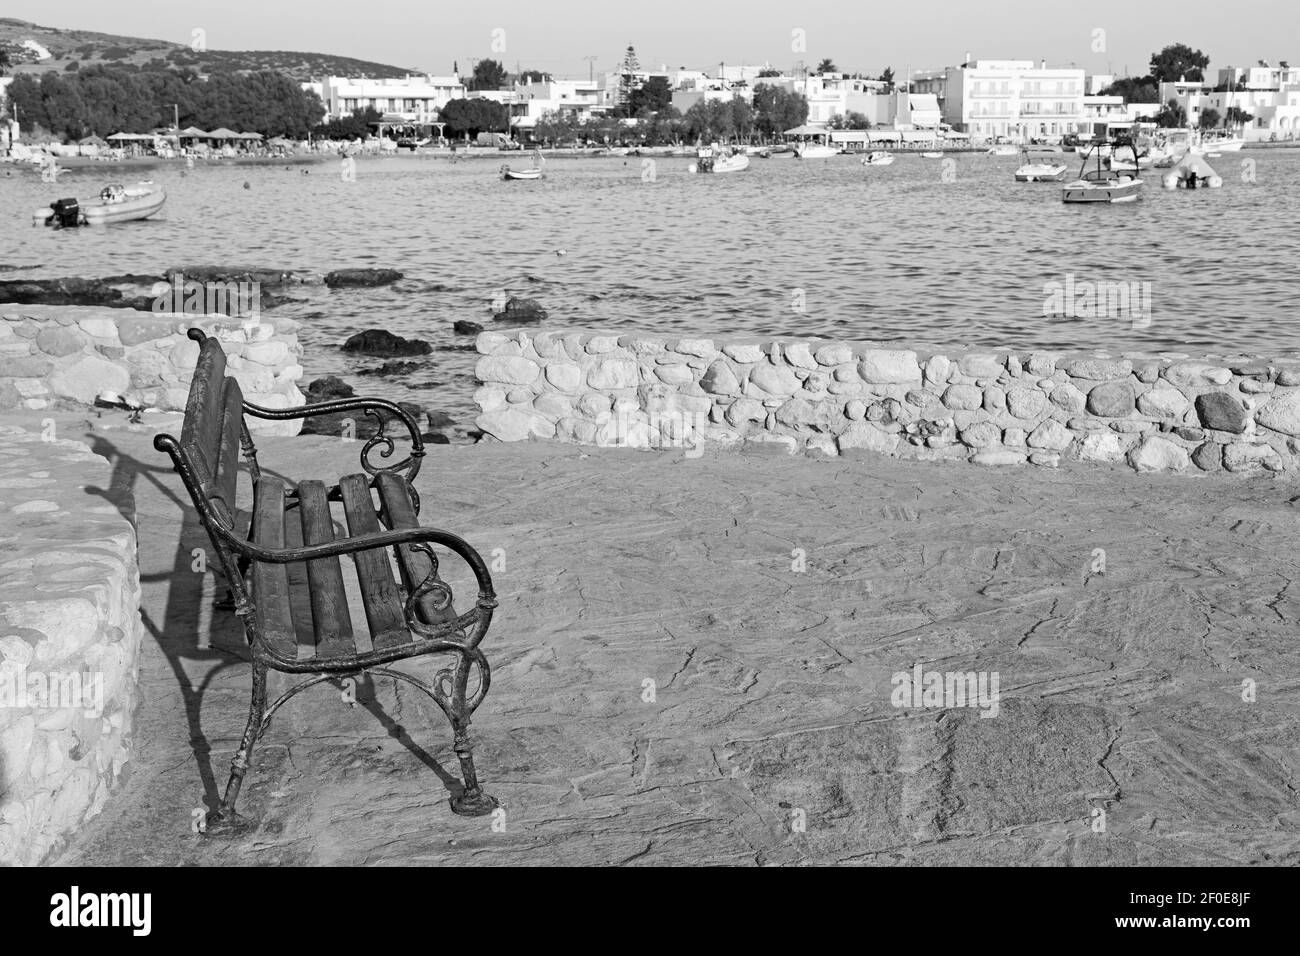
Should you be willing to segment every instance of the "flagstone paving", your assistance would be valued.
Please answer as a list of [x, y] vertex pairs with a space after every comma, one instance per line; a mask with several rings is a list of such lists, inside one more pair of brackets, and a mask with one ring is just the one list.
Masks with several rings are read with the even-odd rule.
[[[1136, 475], [1118, 465], [1025, 470], [875, 459], [824, 461], [735, 453], [637, 452], [542, 443], [433, 446], [417, 483], [425, 521], [461, 533], [493, 564], [502, 604], [483, 648], [493, 666], [492, 688], [473, 723], [481, 779], [505, 811], [495, 817], [457, 818], [447, 806], [455, 765], [447, 724], [428, 702], [383, 677], [357, 687], [355, 708], [329, 684], [307, 691], [280, 711], [258, 750], [240, 806], [258, 825], [239, 837], [200, 836], [193, 828], [222, 785], [246, 715], [248, 679], [242, 635], [231, 612], [212, 608], [213, 578], [192, 569], [206, 542], [178, 482], [144, 432], [82, 429], [88, 442], [114, 462], [117, 488], [135, 491], [146, 636], [130, 778], [58, 861], [67, 864], [922, 864], [1193, 864], [1300, 863], [1300, 668], [1297, 488], [1292, 480]], [[999, 680], [998, 707], [895, 707], [893, 675], [980, 671]], [[262, 464], [295, 479], [355, 472], [356, 444], [303, 436], [261, 441]]]

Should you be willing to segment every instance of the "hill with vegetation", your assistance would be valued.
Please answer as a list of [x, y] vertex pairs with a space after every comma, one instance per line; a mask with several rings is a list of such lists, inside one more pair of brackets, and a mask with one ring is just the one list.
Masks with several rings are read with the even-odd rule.
[[327, 76], [400, 77], [418, 70], [328, 54], [284, 51], [238, 51], [191, 48], [205, 45], [200, 42], [186, 43], [46, 27], [15, 19], [0, 18], [0, 53], [7, 55], [10, 74], [57, 72], [72, 73], [91, 66], [106, 66], [121, 70], [174, 70], [204, 75], [274, 71], [300, 82]]

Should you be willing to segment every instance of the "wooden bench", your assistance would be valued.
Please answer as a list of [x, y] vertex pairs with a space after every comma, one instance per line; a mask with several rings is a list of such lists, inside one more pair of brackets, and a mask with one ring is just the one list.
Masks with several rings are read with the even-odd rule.
[[[470, 718], [489, 690], [490, 668], [480, 648], [497, 604], [488, 570], [478, 553], [457, 535], [419, 524], [419, 498], [411, 485], [426, 453], [415, 421], [394, 402], [351, 397], [292, 409], [268, 409], [244, 402], [238, 381], [226, 375], [226, 356], [218, 341], [193, 328], [187, 335], [201, 345], [179, 439], [159, 434], [153, 445], [171, 456], [215, 549], [251, 648], [253, 679], [249, 717], [220, 808], [208, 817], [208, 832], [247, 827], [234, 808], [255, 745], [278, 708], [307, 686], [352, 675], [381, 673], [414, 685], [430, 697], [451, 722], [464, 788], [450, 800], [453, 811], [467, 815], [489, 814], [498, 803], [482, 792], [475, 771], [469, 734]], [[360, 473], [343, 476], [335, 485], [314, 479], [292, 483], [261, 470], [244, 415], [280, 420], [359, 410], [379, 419], [380, 431], [361, 448]], [[478, 584], [473, 609], [457, 613], [451, 588], [440, 576], [437, 545], [466, 562]], [[430, 681], [382, 665], [428, 654], [451, 654], [455, 659]], [[393, 456], [394, 442], [384, 434], [384, 413], [406, 425], [412, 447], [407, 459], [380, 467], [368, 460], [375, 448], [383, 459]], [[349, 555], [367, 626], [354, 628], [345, 586], [343, 555]], [[270, 669], [308, 676], [267, 706], [267, 676]], [[253, 498], [247, 516], [235, 502], [241, 450], [252, 482]], [[336, 535], [331, 503], [341, 506], [347, 533]], [[468, 691], [471, 672], [477, 673], [476, 689]], [[248, 516], [248, 533], [238, 531]]]

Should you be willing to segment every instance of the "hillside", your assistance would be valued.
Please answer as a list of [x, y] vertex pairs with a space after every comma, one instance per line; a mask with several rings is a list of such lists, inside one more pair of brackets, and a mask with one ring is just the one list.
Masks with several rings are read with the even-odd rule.
[[93, 65], [155, 69], [192, 69], [202, 74], [273, 70], [303, 81], [328, 75], [383, 77], [400, 77], [418, 70], [327, 54], [283, 51], [194, 50], [187, 44], [160, 40], [45, 27], [15, 19], [0, 18], [0, 48], [8, 53], [13, 74], [53, 70], [70, 71]]

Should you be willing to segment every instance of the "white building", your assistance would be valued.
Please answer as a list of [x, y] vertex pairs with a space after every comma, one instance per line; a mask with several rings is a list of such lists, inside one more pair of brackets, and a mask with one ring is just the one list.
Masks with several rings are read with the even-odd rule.
[[372, 108], [381, 113], [401, 115], [404, 119], [418, 123], [436, 122], [439, 111], [449, 100], [466, 97], [466, 87], [458, 76], [410, 75], [402, 78], [350, 78], [331, 76], [322, 81], [302, 84], [303, 88], [317, 93], [325, 104], [327, 120], [345, 117], [360, 109]]
[[1048, 68], [1045, 61], [1011, 60], [979, 60], [973, 64], [947, 68], [943, 119], [954, 128], [978, 137], [1007, 137], [1015, 139], [1055, 139], [1072, 132], [1077, 132], [1084, 119], [1085, 71], [1078, 68]]
[[1197, 127], [1206, 109], [1213, 109], [1219, 116], [1218, 126], [1224, 126], [1228, 108], [1235, 107], [1251, 115], [1251, 120], [1239, 131], [1247, 141], [1300, 140], [1300, 70], [1283, 64], [1278, 67], [1229, 68], [1220, 70], [1218, 82], [1180, 80], [1160, 84], [1160, 104], [1177, 101], [1186, 113], [1188, 126]]

